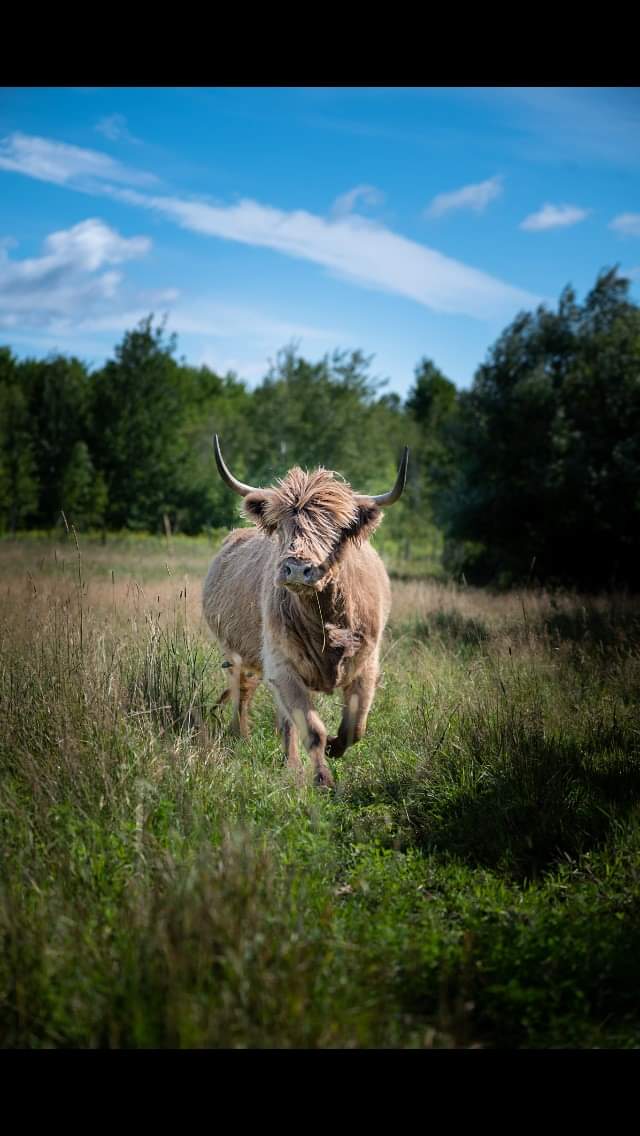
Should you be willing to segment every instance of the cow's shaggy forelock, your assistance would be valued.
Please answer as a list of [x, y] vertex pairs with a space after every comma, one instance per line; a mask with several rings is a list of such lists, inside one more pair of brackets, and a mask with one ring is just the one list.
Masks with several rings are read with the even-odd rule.
[[357, 525], [359, 514], [358, 504], [349, 484], [337, 478], [333, 472], [320, 468], [310, 473], [294, 466], [276, 487], [247, 497], [247, 510], [254, 520], [258, 517], [260, 522], [270, 532], [278, 531], [279, 538], [292, 547], [294, 553], [313, 555], [315, 559], [322, 560], [333, 552], [342, 535]]
[[270, 510], [276, 523], [292, 515], [308, 523], [308, 519], [328, 522], [339, 529], [347, 528], [357, 517], [357, 506], [351, 487], [331, 472], [321, 468], [309, 473], [295, 466], [279, 483], [270, 503]]

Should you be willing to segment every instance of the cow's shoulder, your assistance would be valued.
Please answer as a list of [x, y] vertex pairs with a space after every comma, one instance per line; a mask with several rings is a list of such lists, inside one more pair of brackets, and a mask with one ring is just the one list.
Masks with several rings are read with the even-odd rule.
[[265, 539], [259, 531], [254, 527], [248, 527], [232, 530], [225, 539], [221, 547], [226, 548], [241, 544], [249, 540], [255, 540], [262, 541]]

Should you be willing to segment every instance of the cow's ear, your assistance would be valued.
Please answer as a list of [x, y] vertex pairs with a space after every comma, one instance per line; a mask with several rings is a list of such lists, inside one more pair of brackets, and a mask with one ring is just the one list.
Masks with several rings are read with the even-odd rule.
[[382, 511], [376, 503], [358, 502], [357, 507], [357, 516], [344, 532], [345, 537], [359, 544], [368, 539], [376, 529], [382, 520]]
[[270, 501], [269, 494], [264, 491], [254, 491], [246, 495], [243, 502], [243, 508], [248, 518], [270, 535], [274, 531], [275, 527], [267, 518], [266, 513]]

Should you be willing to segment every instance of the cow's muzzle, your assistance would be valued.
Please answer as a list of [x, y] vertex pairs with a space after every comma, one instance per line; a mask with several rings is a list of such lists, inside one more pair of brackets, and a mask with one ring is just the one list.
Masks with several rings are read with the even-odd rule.
[[285, 586], [296, 589], [313, 586], [318, 580], [322, 574], [319, 567], [308, 561], [304, 561], [294, 557], [289, 557], [281, 564], [280, 575], [280, 582]]

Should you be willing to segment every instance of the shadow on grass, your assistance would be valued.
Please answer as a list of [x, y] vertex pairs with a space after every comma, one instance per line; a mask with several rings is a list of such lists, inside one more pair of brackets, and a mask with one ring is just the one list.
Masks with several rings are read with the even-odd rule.
[[414, 635], [423, 640], [436, 638], [451, 646], [478, 646], [489, 640], [490, 634], [485, 624], [481, 620], [463, 615], [455, 609], [435, 611], [426, 618], [420, 620], [414, 625], [413, 630]]
[[426, 851], [447, 851], [474, 866], [482, 866], [501, 871], [520, 882], [535, 879], [568, 858], [573, 858], [604, 843], [614, 826], [640, 806], [640, 758], [637, 753], [587, 753], [575, 740], [533, 738], [510, 754], [503, 754], [470, 785], [449, 777], [438, 793], [438, 777], [416, 782], [406, 806], [415, 845]]
[[574, 607], [562, 610], [556, 610], [542, 620], [544, 631], [556, 642], [566, 642], [586, 646], [599, 646], [605, 648], [611, 648], [624, 645], [629, 648], [640, 644], [640, 616], [623, 605], [610, 604], [604, 609], [588, 603], [577, 603]]
[[488, 720], [483, 714], [466, 720], [453, 752], [433, 752], [417, 765], [380, 762], [345, 786], [345, 800], [354, 811], [353, 830], [357, 840], [370, 838], [390, 847], [451, 854], [472, 866], [492, 869], [517, 882], [533, 881], [558, 865], [604, 844], [614, 828], [640, 807], [640, 743], [631, 721], [591, 722], [586, 733], [550, 736], [532, 714], [509, 710]]

